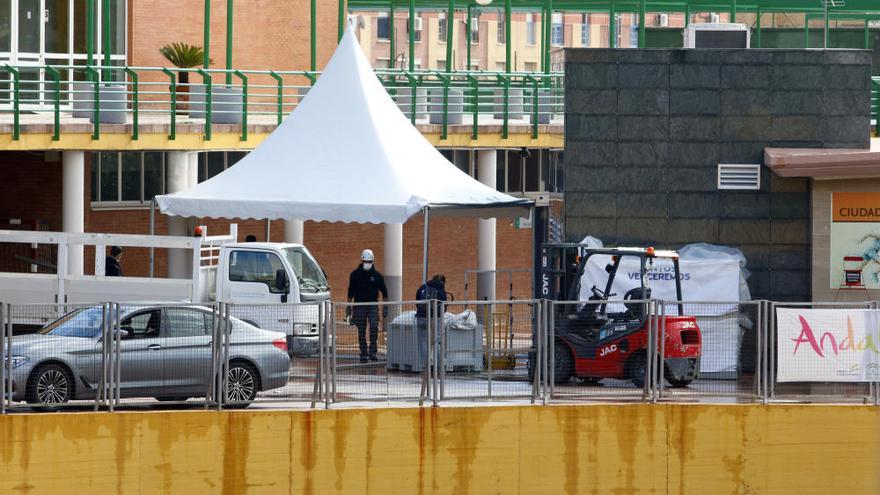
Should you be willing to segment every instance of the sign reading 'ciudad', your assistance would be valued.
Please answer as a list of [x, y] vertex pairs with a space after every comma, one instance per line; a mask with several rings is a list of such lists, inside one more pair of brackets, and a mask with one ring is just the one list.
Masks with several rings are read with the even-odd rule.
[[777, 355], [778, 359], [777, 382], [865, 382], [880, 381], [880, 310], [854, 309], [802, 309], [776, 308]]

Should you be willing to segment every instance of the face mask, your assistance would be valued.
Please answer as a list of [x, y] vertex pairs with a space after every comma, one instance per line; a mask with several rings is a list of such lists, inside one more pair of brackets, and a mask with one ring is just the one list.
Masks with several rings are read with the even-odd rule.
[[370, 270], [372, 267], [372, 263], [363, 262], [363, 269], [366, 270]]

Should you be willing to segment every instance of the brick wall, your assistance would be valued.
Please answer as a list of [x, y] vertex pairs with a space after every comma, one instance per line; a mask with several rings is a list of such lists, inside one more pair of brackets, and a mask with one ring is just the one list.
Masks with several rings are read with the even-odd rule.
[[869, 147], [870, 52], [850, 50], [823, 51], [785, 50], [597, 50], [566, 50], [566, 232], [568, 240], [578, 240], [589, 233], [611, 244], [650, 244], [675, 248], [691, 242], [710, 242], [740, 247], [747, 257], [752, 275], [748, 282], [754, 298], [810, 299], [810, 189], [806, 179], [781, 179], [762, 167], [761, 190], [742, 192], [717, 190], [717, 164], [762, 164], [764, 147]]
[[[235, 68], [289, 70], [308, 70], [310, 58], [310, 0], [249, 0], [234, 2], [233, 59]], [[163, 66], [167, 64], [157, 50], [165, 44], [178, 41], [203, 46], [204, 5], [203, 1], [138, 0], [129, 2], [129, 60], [135, 66]], [[337, 2], [332, 0], [318, 0], [317, 5], [317, 16], [318, 35], [317, 54], [318, 68], [323, 67], [335, 48], [337, 37]], [[225, 68], [226, 36], [226, 2], [222, 0], [211, 0], [211, 34], [210, 53], [214, 67]]]
[[[61, 203], [62, 171], [60, 154], [5, 152], [0, 170], [0, 182], [9, 185], [0, 196], [0, 219], [13, 218], [42, 221], [49, 230], [61, 230]], [[304, 234], [307, 246], [328, 274], [334, 298], [344, 299], [350, 271], [357, 266], [363, 248], [372, 248], [376, 255], [378, 269], [384, 272], [383, 225], [306, 222]], [[447, 277], [448, 288], [460, 299], [464, 296], [464, 270], [476, 268], [476, 219], [432, 219], [431, 226], [429, 273], [444, 273]], [[91, 154], [87, 153], [85, 167], [85, 228], [87, 232], [149, 234], [150, 209], [104, 209], [91, 207]], [[513, 229], [510, 220], [498, 219], [497, 224], [497, 265], [499, 269], [531, 269], [532, 231]], [[412, 299], [422, 278], [422, 254], [423, 224], [420, 215], [404, 225], [404, 298]], [[125, 248], [122, 265], [125, 274], [131, 276], [149, 276], [149, 249]], [[238, 220], [240, 241], [252, 233], [260, 241], [266, 241], [266, 220]], [[520, 273], [514, 277], [514, 296], [519, 299], [530, 298], [531, 277]], [[201, 219], [196, 223], [208, 226], [209, 234], [227, 233], [229, 228], [229, 220]], [[156, 249], [155, 276], [167, 276], [167, 251]], [[284, 234], [284, 221], [271, 221], [271, 241], [282, 242]], [[93, 273], [94, 250], [87, 247], [84, 254], [86, 274]], [[156, 222], [156, 234], [167, 235], [167, 218], [158, 214]], [[498, 297], [507, 298], [508, 291], [507, 279], [498, 279]], [[40, 258], [55, 263], [54, 252], [45, 252]], [[10, 269], [27, 270], [27, 265], [18, 263]], [[473, 298], [476, 290], [472, 285], [469, 292]], [[30, 255], [26, 250], [17, 254]]]

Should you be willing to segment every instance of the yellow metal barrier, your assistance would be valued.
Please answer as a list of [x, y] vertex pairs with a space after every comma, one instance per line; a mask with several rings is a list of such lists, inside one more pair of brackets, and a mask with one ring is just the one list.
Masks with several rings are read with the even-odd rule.
[[14, 414], [0, 417], [0, 493], [56, 494], [77, 493], [221, 494], [340, 493], [393, 494], [398, 493], [501, 494], [652, 493], [673, 494], [718, 493], [866, 494], [880, 492], [880, 407], [846, 406], [661, 404], [657, 405], [604, 405], [347, 409], [324, 411], [203, 411], [35, 414]]

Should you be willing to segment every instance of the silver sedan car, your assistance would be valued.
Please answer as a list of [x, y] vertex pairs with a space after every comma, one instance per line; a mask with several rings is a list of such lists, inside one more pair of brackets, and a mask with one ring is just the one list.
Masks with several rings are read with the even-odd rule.
[[[202, 307], [140, 306], [120, 306], [120, 345], [118, 351], [120, 358], [120, 397], [153, 397], [161, 401], [181, 401], [191, 397], [205, 396], [212, 373], [212, 338], [215, 316], [210, 309]], [[103, 373], [102, 358], [103, 308], [99, 306], [79, 309], [69, 313], [32, 335], [14, 336], [12, 344], [12, 399], [40, 406], [52, 406], [80, 399], [93, 399], [97, 395]], [[290, 362], [285, 334], [262, 330], [232, 317], [229, 343], [229, 365], [226, 382], [227, 403], [244, 407], [255, 399], [257, 392], [281, 387], [287, 384]]]

